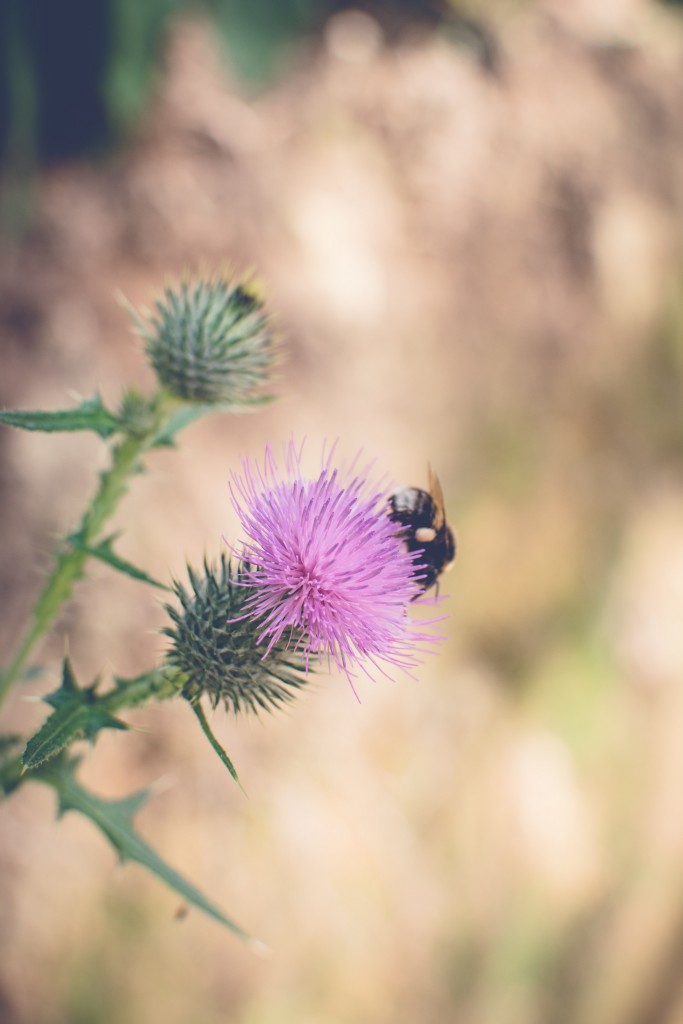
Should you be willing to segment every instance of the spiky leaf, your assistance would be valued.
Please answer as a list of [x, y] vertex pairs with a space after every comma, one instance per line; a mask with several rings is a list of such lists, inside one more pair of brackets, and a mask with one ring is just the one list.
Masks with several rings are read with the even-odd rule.
[[93, 398], [83, 401], [80, 406], [73, 409], [53, 412], [8, 410], [0, 411], [0, 423], [28, 430], [48, 432], [92, 430], [105, 440], [121, 428], [120, 420], [106, 409], [98, 393]]
[[78, 534], [71, 534], [68, 539], [76, 549], [103, 562], [118, 571], [132, 578], [163, 590], [170, 591], [172, 588], [156, 580], [148, 574], [114, 552], [113, 543], [119, 534], [111, 535], [95, 545], [86, 545]]
[[47, 768], [36, 772], [35, 778], [52, 786], [57, 791], [59, 815], [71, 810], [79, 812], [92, 821], [107, 838], [123, 861], [128, 860], [137, 862], [159, 878], [184, 899], [222, 924], [244, 941], [254, 943], [252, 938], [194, 886], [162, 859], [142, 838], [135, 830], [133, 820], [136, 813], [148, 798], [149, 793], [143, 790], [120, 800], [109, 800], [99, 797], [83, 787], [76, 778], [75, 772], [78, 760], [61, 759]]
[[231, 760], [224, 749], [215, 736], [207, 720], [198, 698], [189, 702], [196, 716], [205, 735], [234, 780], [242, 789], [237, 772]]
[[101, 729], [108, 728], [123, 730], [127, 728], [125, 724], [113, 716], [96, 694], [97, 681], [87, 688], [78, 687], [69, 659], [65, 657], [63, 662], [62, 683], [59, 689], [43, 698], [55, 709], [41, 727], [27, 742], [22, 758], [25, 769], [35, 768], [56, 755], [76, 739], [85, 738], [92, 741]]

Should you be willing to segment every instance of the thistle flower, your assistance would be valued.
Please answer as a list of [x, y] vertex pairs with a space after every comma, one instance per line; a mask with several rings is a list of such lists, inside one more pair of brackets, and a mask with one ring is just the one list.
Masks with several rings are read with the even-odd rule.
[[246, 458], [241, 476], [233, 474], [230, 487], [233, 503], [247, 537], [239, 554], [251, 566], [243, 581], [250, 590], [244, 604], [244, 614], [259, 627], [258, 642], [266, 645], [267, 655], [285, 641], [303, 654], [307, 668], [311, 659], [325, 658], [351, 677], [357, 667], [369, 674], [366, 663], [386, 675], [385, 665], [407, 670], [419, 662], [419, 655], [438, 639], [427, 630], [432, 623], [417, 623], [408, 616], [408, 608], [422, 592], [415, 573], [417, 555], [408, 553], [387, 513], [387, 498], [381, 482], [373, 483], [369, 477], [370, 465], [358, 470], [358, 457], [347, 469], [332, 468], [332, 451], [314, 480], [303, 479], [300, 466], [301, 452], [290, 441], [281, 471], [268, 445], [262, 469]]
[[220, 278], [209, 282], [201, 280], [191, 287], [186, 281], [176, 290], [166, 289], [163, 301], [156, 302], [156, 314], [145, 318], [134, 314], [137, 331], [145, 342], [146, 351], [160, 381], [168, 391], [180, 398], [193, 402], [246, 404], [259, 398], [273, 366], [275, 346], [261, 302], [246, 283], [236, 283]]
[[286, 648], [284, 643], [272, 645], [267, 654], [258, 643], [259, 628], [241, 616], [249, 591], [241, 584], [248, 567], [233, 566], [225, 556], [217, 567], [205, 566], [202, 576], [189, 569], [190, 590], [176, 582], [175, 589], [181, 608], [165, 607], [175, 625], [162, 630], [172, 641], [166, 660], [186, 678], [181, 693], [192, 701], [206, 692], [214, 707], [222, 700], [227, 708], [237, 712], [245, 710], [256, 712], [260, 709], [269, 710], [290, 700], [298, 689], [306, 684], [305, 665], [301, 656]]

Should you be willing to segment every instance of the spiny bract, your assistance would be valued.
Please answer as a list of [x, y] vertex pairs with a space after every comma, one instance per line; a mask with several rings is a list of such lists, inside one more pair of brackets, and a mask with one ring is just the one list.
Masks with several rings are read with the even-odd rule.
[[156, 313], [146, 318], [135, 315], [136, 329], [144, 340], [147, 353], [161, 383], [171, 393], [187, 401], [207, 403], [248, 404], [262, 397], [272, 370], [276, 348], [261, 301], [245, 282], [232, 283], [223, 277], [210, 281], [201, 280], [192, 286], [185, 281], [177, 290], [166, 289], [163, 301], [156, 302]]
[[200, 576], [188, 568], [190, 589], [176, 582], [175, 591], [181, 607], [165, 606], [174, 624], [162, 631], [173, 641], [166, 660], [182, 672], [186, 679], [182, 694], [192, 701], [206, 692], [214, 707], [221, 701], [235, 712], [269, 710], [290, 700], [307, 681], [302, 657], [286, 647], [284, 643], [274, 645], [267, 651], [257, 639], [262, 629], [244, 617], [244, 604], [251, 591], [243, 585], [248, 566], [233, 566], [224, 555], [217, 566], [204, 565], [204, 573]]

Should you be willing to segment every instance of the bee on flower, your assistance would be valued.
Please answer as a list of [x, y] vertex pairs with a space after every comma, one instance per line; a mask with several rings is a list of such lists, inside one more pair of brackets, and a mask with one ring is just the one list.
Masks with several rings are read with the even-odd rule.
[[419, 552], [410, 552], [401, 537], [401, 530], [387, 513], [387, 495], [382, 482], [371, 479], [372, 465], [360, 466], [358, 456], [350, 465], [334, 468], [334, 447], [322, 460], [319, 475], [306, 479], [301, 470], [302, 448], [289, 441], [280, 465], [268, 445], [262, 466], [243, 459], [241, 474], [233, 474], [230, 486], [233, 503], [246, 537], [238, 554], [250, 567], [244, 582], [250, 589], [242, 612], [258, 625], [258, 643], [265, 645], [265, 655], [284, 641], [303, 654], [307, 669], [312, 659], [329, 661], [351, 678], [357, 668], [372, 676], [373, 669], [385, 675], [392, 666], [409, 671], [438, 639], [432, 630], [433, 622], [417, 622], [407, 611], [423, 594], [419, 570]]

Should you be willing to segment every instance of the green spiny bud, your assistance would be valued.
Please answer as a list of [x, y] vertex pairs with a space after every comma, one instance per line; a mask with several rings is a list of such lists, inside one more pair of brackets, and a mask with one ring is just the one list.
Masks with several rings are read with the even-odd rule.
[[275, 347], [262, 302], [245, 282], [233, 283], [222, 277], [209, 282], [201, 280], [192, 285], [184, 281], [178, 289], [167, 288], [163, 299], [154, 304], [156, 312], [145, 319], [135, 314], [136, 327], [145, 342], [146, 351], [161, 383], [169, 392], [185, 400], [203, 403], [225, 403], [244, 404], [261, 398], [274, 361]]
[[176, 582], [175, 589], [181, 608], [166, 606], [174, 625], [163, 630], [172, 642], [166, 661], [182, 672], [187, 679], [182, 691], [186, 699], [195, 700], [206, 692], [214, 707], [222, 700], [228, 710], [247, 711], [269, 710], [290, 700], [307, 681], [304, 658], [281, 642], [273, 646], [267, 654], [264, 645], [258, 643], [261, 627], [244, 616], [244, 607], [252, 589], [246, 582], [247, 566], [234, 567], [223, 555], [219, 567], [209, 567], [205, 562], [203, 575], [198, 576], [188, 567], [191, 590]]

